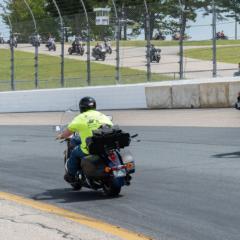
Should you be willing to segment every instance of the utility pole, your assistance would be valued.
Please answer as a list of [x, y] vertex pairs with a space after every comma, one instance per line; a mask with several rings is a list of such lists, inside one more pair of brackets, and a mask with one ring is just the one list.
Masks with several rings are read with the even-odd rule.
[[29, 11], [33, 21], [35, 30], [34, 36], [35, 40], [34, 39], [35, 51], [35, 56], [34, 58], [35, 62], [34, 66], [35, 70], [34, 74], [35, 78], [35, 88], [39, 88], [39, 84], [38, 71], [38, 47], [39, 47], [38, 43], [39, 37], [37, 27], [36, 20], [34, 16], [33, 12], [30, 6], [27, 1], [28, 0], [23, 0]]
[[182, 79], [184, 78], [183, 73], [184, 72], [183, 65], [183, 54], [184, 56], [183, 47], [184, 31], [183, 23], [183, 19], [184, 15], [183, 17], [184, 11], [183, 6], [181, 0], [179, 0], [180, 12], [181, 10], [180, 17], [180, 31], [179, 48], [179, 78]]
[[115, 24], [116, 22], [116, 78], [115, 76], [116, 80], [116, 83], [119, 84], [120, 82], [120, 35], [121, 31], [120, 27], [121, 27], [116, 5], [115, 0], [112, 0], [112, 1], [114, 8], [115, 15], [116, 19]]
[[59, 8], [55, 0], [52, 0], [58, 13], [60, 19], [61, 31], [61, 87], [64, 87], [65, 86], [64, 69], [64, 49], [65, 35], [65, 31], [63, 19]]
[[212, 0], [212, 39], [213, 55], [212, 61], [213, 63], [213, 70], [212, 75], [214, 79], [217, 75], [217, 62], [216, 57], [217, 59], [216, 53], [217, 55], [216, 42], [216, 9], [215, 0]]
[[87, 85], [90, 86], [91, 84], [91, 61], [90, 57], [91, 52], [90, 45], [90, 27], [89, 20], [85, 4], [83, 0], [80, 0], [81, 3], [84, 10], [85, 15], [87, 24]]
[[150, 27], [150, 18], [149, 11], [146, 0], [144, 0], [144, 3], [146, 11], [146, 24], [147, 40], [147, 56], [146, 54], [147, 62], [147, 81], [150, 82], [151, 80], [151, 58], [150, 54], [151, 48], [150, 50], [151, 44]]

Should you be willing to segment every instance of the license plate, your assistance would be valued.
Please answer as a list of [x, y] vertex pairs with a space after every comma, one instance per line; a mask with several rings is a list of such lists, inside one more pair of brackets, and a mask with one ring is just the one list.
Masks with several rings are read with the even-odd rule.
[[124, 169], [119, 169], [121, 170], [117, 170], [113, 171], [114, 177], [125, 177], [126, 175], [126, 170]]

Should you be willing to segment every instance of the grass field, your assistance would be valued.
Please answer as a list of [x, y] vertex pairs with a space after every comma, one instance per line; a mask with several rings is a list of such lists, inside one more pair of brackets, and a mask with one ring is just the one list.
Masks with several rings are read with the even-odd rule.
[[[147, 42], [143, 40], [121, 40], [120, 43], [120, 47], [146, 47]], [[186, 40], [188, 41], [184, 41], [184, 46], [210, 46], [212, 45], [212, 41], [210, 40], [194, 41]], [[164, 41], [160, 40], [151, 40], [151, 43], [155, 45], [156, 46], [177, 46], [179, 45], [179, 41], [172, 41], [168, 40]], [[217, 40], [217, 44], [218, 46], [231, 45], [240, 45], [240, 40]], [[92, 41], [91, 44], [91, 46], [95, 46], [97, 42], [102, 42], [100, 41]], [[116, 46], [115, 41], [111, 41], [112, 46]], [[65, 43], [68, 45], [72, 44], [69, 42], [70, 43]]]
[[[34, 88], [34, 54], [19, 51], [15, 51], [15, 76], [17, 89], [30, 89]], [[60, 58], [41, 54], [39, 56], [39, 72], [40, 88], [53, 88], [60, 87]], [[65, 77], [66, 87], [71, 87], [86, 86], [86, 62], [77, 60], [65, 59]], [[91, 74], [92, 80], [91, 85], [95, 86], [98, 85], [108, 85], [115, 84], [115, 67], [92, 62], [91, 65]], [[10, 89], [10, 51], [1, 49], [0, 52], [0, 91], [6, 90]], [[121, 83], [125, 84], [146, 82], [147, 77], [145, 71], [131, 69], [126, 67], [121, 69]], [[171, 77], [158, 74], [152, 74], [152, 81], [171, 80]]]
[[[120, 41], [120, 46], [123, 47], [145, 47], [146, 45], [146, 41], [138, 40], [133, 40], [129, 41]], [[184, 41], [184, 46], [210, 46], [212, 45], [212, 41], [211, 40], [201, 41], [191, 41], [187, 40], [189, 41]], [[171, 41], [153, 40], [150, 42], [156, 46], [177, 46], [179, 45], [179, 41]], [[240, 40], [217, 40], [217, 45], [240, 45]], [[115, 42], [113, 41], [112, 40], [112, 45], [115, 46]], [[96, 43], [97, 42], [92, 42], [92, 45], [95, 45]]]
[[[222, 47], [217, 49], [217, 61], [220, 62], [230, 63], [237, 64], [240, 62], [240, 46], [233, 46], [231, 47]], [[206, 60], [211, 60], [212, 58], [212, 51], [211, 49], [201, 48], [199, 49], [194, 49], [186, 50], [184, 53], [186, 57], [197, 59]]]

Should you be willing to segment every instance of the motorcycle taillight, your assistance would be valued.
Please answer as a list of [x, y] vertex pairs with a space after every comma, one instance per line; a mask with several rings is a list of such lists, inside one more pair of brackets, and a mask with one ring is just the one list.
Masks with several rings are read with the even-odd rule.
[[112, 151], [110, 152], [109, 152], [108, 156], [109, 160], [114, 161], [117, 159], [116, 154]]

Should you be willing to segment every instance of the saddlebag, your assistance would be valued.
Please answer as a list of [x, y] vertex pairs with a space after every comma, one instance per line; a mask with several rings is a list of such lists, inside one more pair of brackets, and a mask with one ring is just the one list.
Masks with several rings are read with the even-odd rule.
[[89, 178], [101, 178], [105, 176], [104, 167], [105, 169], [105, 164], [104, 162], [99, 156], [95, 155], [89, 155], [85, 157], [81, 160], [81, 167], [85, 175]]
[[130, 134], [123, 131], [116, 126], [114, 127], [104, 127], [97, 130], [93, 132], [93, 136], [87, 139], [87, 143], [89, 152], [91, 154], [98, 154], [96, 155], [103, 154], [106, 150], [121, 149], [128, 146], [129, 146], [131, 140], [130, 135]]

